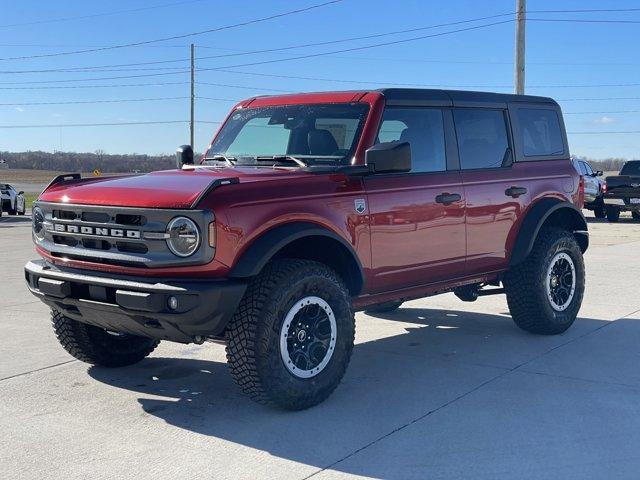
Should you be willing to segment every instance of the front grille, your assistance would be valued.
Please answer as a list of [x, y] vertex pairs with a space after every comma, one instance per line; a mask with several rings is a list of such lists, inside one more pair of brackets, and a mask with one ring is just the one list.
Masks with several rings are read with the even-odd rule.
[[211, 261], [214, 251], [205, 239], [198, 251], [188, 258], [177, 257], [169, 249], [165, 238], [165, 234], [168, 223], [177, 216], [187, 216], [196, 222], [204, 240], [210, 223], [214, 220], [211, 212], [191, 210], [180, 210], [50, 204], [38, 202], [37, 206], [43, 210], [45, 221], [45, 238], [36, 243], [57, 258], [121, 266], [152, 267], [201, 264]]

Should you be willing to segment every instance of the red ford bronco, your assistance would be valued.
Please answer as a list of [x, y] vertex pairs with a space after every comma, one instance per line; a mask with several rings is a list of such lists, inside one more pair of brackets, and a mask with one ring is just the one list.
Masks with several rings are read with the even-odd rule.
[[451, 291], [467, 302], [481, 295], [505, 294], [513, 320], [521, 329], [538, 334], [559, 334], [574, 322], [583, 298], [585, 271], [582, 255], [588, 247], [587, 225], [581, 211], [579, 176], [571, 162], [560, 106], [550, 98], [461, 91], [386, 89], [382, 90], [300, 94], [252, 98], [236, 104], [196, 166], [190, 146], [178, 149], [178, 169], [123, 177], [81, 179], [79, 174], [60, 175], [45, 189], [33, 210], [33, 237], [40, 259], [26, 264], [26, 281], [31, 291], [52, 309], [53, 328], [62, 346], [76, 358], [94, 365], [117, 367], [136, 363], [151, 353], [161, 340], [201, 343], [208, 340], [226, 342], [230, 371], [243, 391], [258, 402], [299, 410], [318, 404], [331, 394], [345, 373], [354, 346], [354, 311], [390, 312], [409, 300]]

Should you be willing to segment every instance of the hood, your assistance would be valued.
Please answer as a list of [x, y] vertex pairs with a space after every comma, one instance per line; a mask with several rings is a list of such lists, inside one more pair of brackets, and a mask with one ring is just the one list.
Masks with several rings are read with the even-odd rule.
[[163, 171], [140, 175], [104, 177], [67, 181], [52, 185], [40, 197], [38, 201], [59, 203], [149, 208], [189, 209], [202, 193], [216, 180], [235, 178], [241, 183], [260, 181], [286, 176], [292, 178], [309, 175], [308, 173], [293, 169], [275, 168], [238, 168], [200, 167], [192, 169]]

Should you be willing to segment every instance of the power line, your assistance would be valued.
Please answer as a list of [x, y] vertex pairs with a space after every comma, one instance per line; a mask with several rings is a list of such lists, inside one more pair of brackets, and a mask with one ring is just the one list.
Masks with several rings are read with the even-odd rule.
[[219, 87], [235, 88], [253, 90], [259, 90], [276, 92], [285, 93], [291, 93], [291, 90], [276, 89], [259, 87], [234, 85], [228, 84], [213, 83], [209, 82], [196, 81], [196, 85], [214, 86]]
[[10, 103], [0, 103], [0, 106], [35, 106], [58, 105], [94, 104], [122, 103], [135, 102], [167, 101], [172, 100], [179, 100], [188, 99], [189, 97], [181, 96], [183, 97], [167, 97], [147, 98], [125, 99], [96, 100], [78, 101], [43, 102]]
[[166, 121], [152, 121], [130, 122], [97, 123], [60, 124], [46, 124], [24, 125], [0, 125], [0, 129], [10, 129], [33, 128], [57, 128], [80, 127], [91, 127], [114, 126], [150, 125], [170, 124], [187, 123], [189, 122], [185, 120], [170, 120]]
[[[323, 81], [336, 83], [359, 84], [367, 85], [376, 84], [415, 87], [430, 87], [459, 88], [511, 88], [511, 85], [463, 85], [441, 84], [406, 83], [379, 81], [372, 80], [370, 81], [339, 78], [315, 77], [278, 74], [271, 74], [259, 72], [244, 72], [235, 70], [223, 69], [216, 69], [216, 71], [227, 73], [246, 75], [253, 76], [316, 81]], [[585, 84], [563, 85], [537, 85], [529, 86], [529, 88], [584, 88], [607, 87], [629, 87], [640, 86], [640, 83], [619, 83], [617, 84]], [[201, 71], [206, 69], [198, 69]]]
[[577, 23], [592, 23], [615, 24], [636, 24], [640, 23], [640, 20], [600, 20], [578, 19], [545, 19], [527, 18], [527, 22], [554, 22]]
[[599, 101], [622, 100], [640, 100], [640, 97], [601, 97], [597, 98], [577, 98], [559, 99], [558, 101], [568, 102], [573, 101]]
[[591, 132], [589, 131], [567, 132], [567, 134], [572, 135], [599, 135], [604, 134], [602, 135], [611, 134], [636, 134], [640, 133], [640, 130], [637, 130], [633, 131], [595, 131]]
[[576, 115], [597, 114], [608, 114], [631, 113], [640, 113], [640, 110], [619, 110], [617, 111], [593, 111], [571, 112], [563, 112], [563, 115]]
[[60, 86], [50, 86], [28, 87], [0, 87], [0, 90], [38, 90], [61, 89], [71, 89], [94, 88], [111, 88], [134, 87], [162, 86], [171, 85], [180, 85], [189, 84], [189, 82], [159, 82], [155, 83], [122, 84], [96, 85], [82, 85]]
[[56, 80], [34, 81], [8, 82], [0, 82], [1, 85], [13, 85], [36, 84], [66, 83], [73, 82], [99, 81], [106, 80], [127, 79], [138, 78], [153, 77], [171, 75], [186, 73], [191, 70], [183, 70], [172, 72], [165, 72], [149, 74], [145, 74], [121, 76], [117, 76], [77, 79]]
[[131, 13], [158, 9], [187, 4], [196, 3], [200, 3], [207, 0], [189, 0], [187, 1], [183, 1], [146, 7], [142, 7], [133, 9], [115, 11], [96, 14], [92, 14], [80, 16], [59, 18], [10, 24], [0, 25], [0, 29], [45, 24], [87, 19]]
[[625, 8], [621, 9], [574, 9], [552, 10], [527, 10], [527, 13], [597, 13], [612, 12], [616, 13], [623, 12], [635, 12], [640, 11], [640, 8]]
[[333, 4], [341, 2], [343, 0], [330, 0], [322, 3], [316, 4], [306, 7], [268, 16], [205, 30], [201, 31], [149, 40], [89, 49], [25, 56], [10, 57], [0, 58], [1, 61], [12, 60], [20, 60], [64, 56], [88, 53], [111, 50], [150, 44], [202, 35], [254, 24], [301, 13], [316, 9]]
[[[514, 15], [510, 12], [495, 15], [479, 17], [458, 21], [432, 25], [388, 32], [326, 41], [302, 44], [266, 49], [247, 51], [241, 51], [227, 54], [203, 56], [197, 57], [198, 62], [201, 60], [269, 53], [280, 52], [295, 49], [320, 46], [361, 40], [401, 34], [456, 25], [476, 22], [485, 20]], [[63, 69], [29, 70], [15, 71], [0, 71], [0, 73], [47, 73], [57, 71], [71, 71], [92, 69], [152, 65], [183, 62], [189, 62], [188, 58], [178, 59], [119, 64], [84, 67], [70, 67]], [[204, 47], [198, 46], [198, 48], [213, 48], [211, 47]]]

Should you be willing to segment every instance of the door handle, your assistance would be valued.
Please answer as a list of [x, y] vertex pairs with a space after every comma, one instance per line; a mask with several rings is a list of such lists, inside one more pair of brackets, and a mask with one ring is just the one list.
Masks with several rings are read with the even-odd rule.
[[443, 193], [441, 194], [436, 196], [435, 200], [436, 202], [441, 204], [448, 205], [461, 200], [462, 198], [460, 194], [457, 194]]
[[511, 197], [516, 198], [527, 193], [527, 189], [523, 187], [512, 186], [512, 187], [506, 189], [505, 191], [505, 195]]

